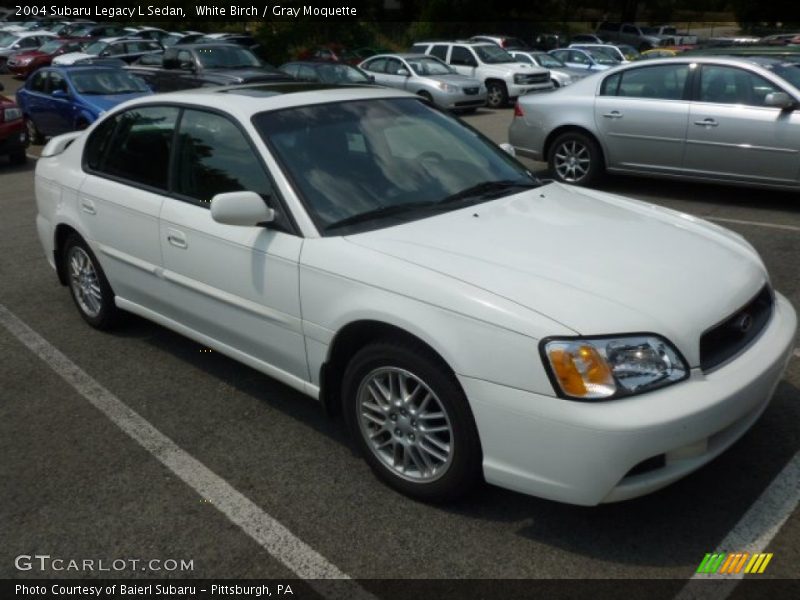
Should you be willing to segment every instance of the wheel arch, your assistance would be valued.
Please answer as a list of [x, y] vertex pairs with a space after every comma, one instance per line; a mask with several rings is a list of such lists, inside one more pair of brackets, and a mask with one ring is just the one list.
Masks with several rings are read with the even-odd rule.
[[326, 359], [320, 368], [320, 389], [319, 398], [329, 415], [340, 414], [342, 400], [340, 392], [345, 368], [354, 355], [366, 345], [381, 340], [397, 340], [404, 341], [424, 347], [448, 373], [455, 374], [453, 369], [441, 353], [427, 341], [406, 329], [388, 322], [374, 319], [363, 319], [348, 323], [337, 331], [329, 346]]

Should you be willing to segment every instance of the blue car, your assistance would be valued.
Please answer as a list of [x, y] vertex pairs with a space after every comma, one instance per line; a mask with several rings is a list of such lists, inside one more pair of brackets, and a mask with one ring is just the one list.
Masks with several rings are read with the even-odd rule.
[[31, 144], [41, 144], [48, 137], [86, 128], [103, 113], [124, 101], [153, 93], [144, 81], [120, 68], [95, 65], [91, 66], [68, 66], [43, 68], [35, 72], [17, 92], [17, 101], [25, 119]]

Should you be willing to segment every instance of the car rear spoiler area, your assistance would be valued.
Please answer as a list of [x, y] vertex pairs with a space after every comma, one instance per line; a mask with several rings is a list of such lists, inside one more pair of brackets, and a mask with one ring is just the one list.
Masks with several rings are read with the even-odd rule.
[[72, 142], [84, 133], [83, 131], [74, 131], [54, 137], [46, 145], [43, 149], [40, 156], [42, 158], [52, 157], [63, 153], [69, 146]]

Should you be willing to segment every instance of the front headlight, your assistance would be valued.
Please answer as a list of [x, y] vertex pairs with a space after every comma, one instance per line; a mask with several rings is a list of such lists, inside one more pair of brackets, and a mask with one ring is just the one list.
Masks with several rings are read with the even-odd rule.
[[443, 82], [436, 82], [436, 86], [441, 90], [446, 93], [456, 93], [459, 91], [459, 87]]
[[543, 360], [556, 392], [561, 397], [582, 400], [610, 399], [645, 392], [680, 381], [688, 377], [689, 369], [681, 355], [667, 340], [654, 335], [642, 334], [628, 336], [554, 339], [550, 338], [543, 340], [540, 345]]

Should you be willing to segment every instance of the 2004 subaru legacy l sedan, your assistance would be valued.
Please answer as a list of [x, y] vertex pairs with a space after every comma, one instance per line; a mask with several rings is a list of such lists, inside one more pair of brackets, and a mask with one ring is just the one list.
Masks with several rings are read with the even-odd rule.
[[661, 488], [710, 461], [743, 434], [764, 411], [790, 357], [796, 326], [795, 310], [772, 286], [757, 252], [739, 235], [690, 216], [613, 195], [557, 184], [541, 185], [520, 163], [471, 128], [406, 92], [380, 88], [279, 84], [212, 89], [148, 97], [123, 104], [85, 131], [53, 139], [36, 166], [37, 228], [47, 256], [90, 326], [109, 328], [121, 309], [146, 317], [263, 372], [342, 412], [358, 446], [377, 475], [399, 491], [424, 500], [452, 499], [481, 480], [542, 497], [587, 505], [630, 498]]

